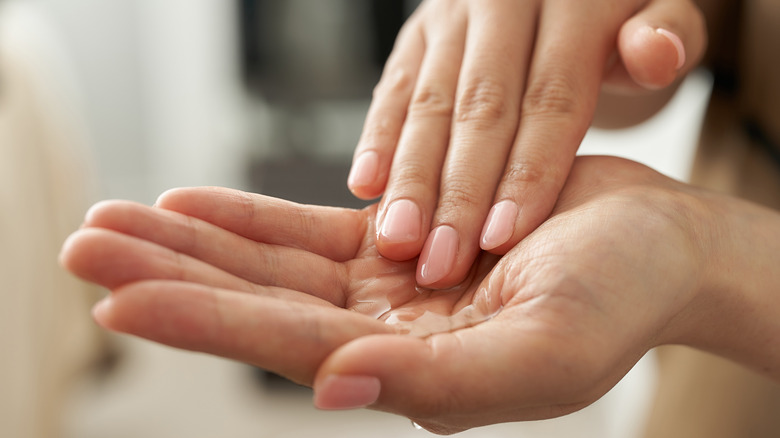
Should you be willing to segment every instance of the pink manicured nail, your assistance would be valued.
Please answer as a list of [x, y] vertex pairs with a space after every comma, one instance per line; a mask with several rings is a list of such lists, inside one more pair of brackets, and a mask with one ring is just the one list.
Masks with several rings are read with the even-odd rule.
[[406, 199], [402, 199], [392, 202], [388, 207], [379, 232], [379, 238], [384, 241], [393, 243], [417, 241], [421, 236], [421, 211], [413, 201]]
[[359, 155], [352, 167], [348, 179], [348, 187], [353, 188], [368, 186], [372, 184], [376, 180], [378, 169], [379, 160], [377, 152], [372, 151], [368, 151]]
[[355, 376], [331, 375], [324, 378], [323, 382], [315, 386], [314, 403], [317, 408], [325, 410], [341, 410], [361, 408], [365, 407], [374, 403], [378, 400], [381, 389], [381, 383], [378, 378], [370, 376]]
[[511, 237], [513, 233], [519, 210], [516, 203], [510, 200], [506, 200], [498, 203], [493, 206], [489, 214], [482, 232], [481, 244], [481, 248], [485, 250], [491, 250], [507, 242]]
[[659, 34], [665, 37], [671, 41], [677, 50], [678, 60], [676, 67], [677, 71], [678, 70], [683, 67], [686, 61], [686, 56], [685, 47], [681, 39], [675, 34], [665, 29], [659, 28], [655, 30]]
[[420, 260], [420, 265], [417, 277], [417, 282], [422, 285], [430, 285], [446, 277], [453, 269], [457, 253], [459, 241], [457, 231], [453, 228], [449, 226], [439, 226], [431, 233], [426, 242], [421, 253]]

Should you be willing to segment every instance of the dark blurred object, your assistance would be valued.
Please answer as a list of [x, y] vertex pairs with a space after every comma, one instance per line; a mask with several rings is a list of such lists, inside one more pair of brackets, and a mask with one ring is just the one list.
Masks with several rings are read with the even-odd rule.
[[408, 15], [409, 5], [403, 0], [240, 0], [240, 30], [244, 80], [250, 92], [271, 102], [283, 101], [289, 103], [334, 98], [368, 98], [384, 63], [391, 50], [398, 31]]
[[300, 203], [308, 204], [354, 208], [363, 208], [370, 202], [360, 200], [353, 196], [346, 187], [346, 176], [349, 170], [349, 162], [320, 162], [312, 160], [298, 158], [296, 159], [282, 159], [253, 164], [250, 175], [251, 179], [250, 184], [254, 187], [261, 187], [263, 194]]
[[410, 6], [405, 2], [401, 0], [374, 0], [370, 2], [375, 31], [374, 35], [376, 44], [375, 49], [375, 62], [381, 68], [384, 64], [392, 50], [396, 37], [407, 17]]
[[270, 195], [303, 203], [361, 208], [368, 203], [355, 199], [346, 187], [350, 156], [359, 135], [372, 90], [391, 51], [398, 32], [418, 0], [240, 0], [240, 25], [243, 79], [249, 96], [266, 107], [265, 117], [270, 117], [270, 125], [258, 134], [258, 142], [262, 141], [266, 152], [251, 163], [249, 170], [252, 189]]
[[312, 393], [311, 389], [293, 382], [286, 378], [274, 373], [257, 368], [252, 368], [252, 377], [260, 386], [264, 391], [273, 392], [297, 393], [305, 396], [310, 397]]

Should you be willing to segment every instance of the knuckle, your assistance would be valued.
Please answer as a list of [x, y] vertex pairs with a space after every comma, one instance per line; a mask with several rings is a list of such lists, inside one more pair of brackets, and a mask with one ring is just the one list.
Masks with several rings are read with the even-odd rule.
[[371, 145], [382, 148], [385, 146], [396, 146], [390, 142], [397, 138], [400, 129], [395, 121], [388, 117], [372, 117], [368, 119], [361, 135], [360, 142], [363, 145]]
[[442, 194], [439, 205], [441, 209], [449, 211], [458, 211], [462, 209], [469, 211], [473, 208], [480, 206], [485, 202], [484, 198], [479, 196], [478, 192], [473, 189], [479, 185], [475, 182], [460, 181], [454, 184], [448, 184]]
[[380, 99], [384, 97], [389, 96], [407, 93], [410, 90], [413, 83], [413, 75], [406, 69], [399, 67], [389, 67], [387, 71], [383, 73], [379, 81], [373, 89], [372, 97], [375, 99]]
[[234, 201], [238, 206], [237, 210], [241, 212], [240, 216], [242, 220], [248, 223], [253, 223], [256, 219], [257, 210], [257, 206], [255, 202], [255, 199], [250, 196], [250, 194], [243, 192], [236, 192], [235, 194]]
[[556, 72], [546, 75], [542, 75], [543, 79], [538, 79], [530, 84], [525, 94], [521, 111], [523, 117], [539, 117], [554, 116], [573, 117], [582, 112], [584, 105], [582, 97], [573, 82], [565, 72]]
[[435, 179], [437, 175], [430, 171], [420, 163], [409, 161], [398, 167], [398, 171], [393, 177], [392, 187], [403, 187], [406, 192], [413, 193], [418, 193], [430, 190], [435, 187]]
[[[279, 286], [279, 273], [282, 272], [274, 250], [261, 245], [256, 247], [254, 257], [254, 264], [259, 267], [264, 276], [263, 283], [269, 286]], [[258, 286], [254, 293], [258, 294], [262, 294], [262, 288]]]
[[409, 114], [412, 115], [427, 117], [449, 117], [452, 115], [454, 104], [452, 96], [440, 86], [432, 84], [428, 84], [420, 87], [414, 94], [409, 106]]
[[464, 122], [491, 122], [503, 119], [511, 113], [512, 109], [507, 101], [507, 89], [497, 80], [481, 78], [465, 86], [457, 101], [455, 112], [455, 117], [457, 121]]
[[521, 161], [519, 162], [513, 162], [509, 164], [502, 178], [501, 184], [535, 184], [543, 182], [548, 179], [549, 170], [540, 162], [528, 161]]
[[302, 208], [298, 207], [297, 216], [296, 221], [291, 221], [291, 224], [294, 223], [294, 229], [300, 230], [304, 230], [308, 233], [315, 233], [319, 226], [319, 217], [315, 213], [310, 210], [306, 210]]

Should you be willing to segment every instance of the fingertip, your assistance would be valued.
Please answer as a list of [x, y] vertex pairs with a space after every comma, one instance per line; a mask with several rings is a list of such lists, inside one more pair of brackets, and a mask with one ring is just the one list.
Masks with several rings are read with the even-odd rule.
[[416, 275], [416, 280], [419, 285], [427, 287], [450, 287], [455, 284], [444, 283], [452, 276], [456, 264], [460, 240], [457, 230], [445, 224], [434, 229], [429, 236], [421, 252]]
[[96, 203], [91, 206], [86, 212], [84, 217], [84, 221], [82, 226], [88, 226], [94, 222], [96, 217], [99, 217], [102, 211], [103, 211], [110, 201], [103, 200]]
[[519, 208], [515, 202], [510, 200], [505, 200], [497, 203], [490, 210], [482, 231], [480, 241], [480, 246], [483, 250], [490, 251], [495, 249], [503, 245], [509, 241], [514, 233], [515, 225], [517, 221], [519, 213]]
[[70, 270], [70, 263], [73, 250], [77, 236], [80, 231], [76, 231], [68, 236], [63, 242], [61, 246], [60, 250], [58, 254], [58, 264], [64, 268]]
[[361, 153], [356, 157], [351, 167], [347, 182], [349, 188], [355, 196], [361, 199], [371, 199], [377, 196], [375, 186], [379, 168], [379, 157], [377, 153], [369, 150]]
[[479, 378], [467, 381], [457, 372], [465, 369], [456, 365], [461, 362], [462, 345], [452, 336], [444, 335], [438, 343], [429, 338], [400, 335], [375, 335], [361, 337], [343, 346], [331, 354], [320, 367], [314, 382], [315, 404], [318, 408], [335, 406], [330, 397], [339, 397], [326, 391], [335, 388], [327, 388], [329, 376], [360, 376], [363, 381], [358, 383], [364, 386], [362, 396], [348, 401], [353, 403], [343, 403], [346, 407], [372, 400], [371, 408], [406, 416], [414, 419], [430, 430], [435, 429], [444, 434], [464, 430], [455, 425], [437, 425], [435, 419], [452, 414], [457, 402], [453, 398], [453, 389], [465, 383], [478, 382]]
[[374, 186], [365, 186], [357, 187], [348, 185], [348, 188], [352, 195], [359, 199], [363, 201], [374, 201], [381, 197], [384, 193], [384, 185]]
[[176, 204], [179, 198], [185, 195], [189, 190], [189, 188], [172, 188], [166, 190], [159, 195], [154, 202], [153, 207], [157, 207], [165, 209], [172, 209], [171, 207]]
[[422, 210], [415, 201], [408, 199], [399, 199], [390, 202], [377, 225], [377, 248], [382, 255], [392, 260], [398, 261], [409, 260], [419, 255], [425, 238], [423, 231], [424, 227]]
[[[315, 406], [320, 409], [350, 409], [369, 405], [380, 406], [385, 409], [392, 406], [397, 410], [410, 409], [417, 400], [409, 398], [415, 396], [409, 391], [410, 387], [416, 392], [420, 390], [413, 382], [418, 381], [426, 382], [430, 380], [420, 374], [435, 372], [429, 368], [431, 356], [427, 342], [423, 339], [411, 336], [402, 336], [394, 334], [364, 336], [356, 339], [335, 350], [321, 365], [317, 371], [313, 384]], [[343, 391], [353, 393], [344, 395], [338, 393]]]
[[316, 408], [324, 410], [343, 410], [363, 408], [376, 403], [381, 393], [381, 382], [379, 378], [372, 376], [331, 374], [315, 381], [313, 401]]
[[684, 44], [678, 35], [666, 29], [653, 27], [647, 24], [637, 27], [629, 27], [621, 38], [620, 47], [620, 55], [631, 78], [639, 85], [646, 89], [655, 90], [663, 88], [674, 82], [685, 65], [687, 57]]
[[93, 307], [91, 312], [94, 321], [100, 326], [107, 329], [110, 329], [110, 324], [114, 301], [111, 295], [104, 298], [96, 303]]
[[678, 71], [685, 65], [686, 59], [686, 55], [684, 43], [682, 41], [679, 36], [665, 29], [661, 28], [654, 29], [659, 34], [666, 38], [671, 42], [675, 49], [677, 53], [677, 63], [675, 67]]
[[370, 187], [358, 187], [348, 186], [351, 193], [357, 198], [363, 201], [371, 201], [376, 199], [382, 196], [384, 190]]
[[102, 200], [92, 205], [86, 212], [82, 228], [91, 227], [100, 227], [115, 222], [117, 218], [122, 218], [124, 211], [121, 209], [133, 203], [131, 201], [117, 200]]
[[560, 194], [569, 176], [572, 161], [565, 159], [561, 161], [553, 161], [545, 167], [549, 170], [555, 167], [560, 168], [553, 172], [551, 177], [546, 177], [535, 181], [533, 185], [527, 183], [519, 184], [510, 184], [509, 180], [502, 185], [496, 198], [501, 200], [494, 204], [485, 223], [480, 243], [482, 249], [493, 254], [502, 255], [508, 252], [523, 239], [533, 232], [547, 220], [558, 202]]
[[87, 281], [95, 281], [95, 270], [104, 254], [105, 246], [101, 239], [105, 235], [105, 231], [93, 228], [84, 228], [76, 231], [66, 238], [62, 245], [58, 258], [59, 264], [65, 269], [74, 275]]

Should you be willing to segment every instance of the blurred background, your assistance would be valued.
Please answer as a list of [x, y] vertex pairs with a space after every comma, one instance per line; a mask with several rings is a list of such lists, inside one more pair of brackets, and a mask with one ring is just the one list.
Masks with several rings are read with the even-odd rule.
[[[0, 169], [2, 201], [0, 319], [0, 436], [25, 438], [222, 437], [396, 437], [425, 435], [406, 419], [368, 411], [318, 412], [311, 405], [311, 392], [249, 366], [103, 333], [90, 322], [89, 305], [102, 293], [72, 279], [58, 268], [55, 257], [63, 240], [79, 223], [90, 203], [103, 198], [121, 198], [150, 203], [164, 190], [177, 186], [222, 185], [309, 203], [361, 207], [346, 189], [346, 177], [372, 91], [399, 27], [419, 2], [396, 0], [0, 0]], [[667, 110], [640, 126], [615, 132], [590, 131], [580, 153], [612, 154], [637, 159], [679, 180], [687, 178], [710, 85], [709, 75], [698, 71], [683, 86]], [[637, 436], [655, 384], [652, 357], [647, 357], [606, 397], [583, 411], [556, 420], [493, 426], [462, 434], [483, 437]]]

